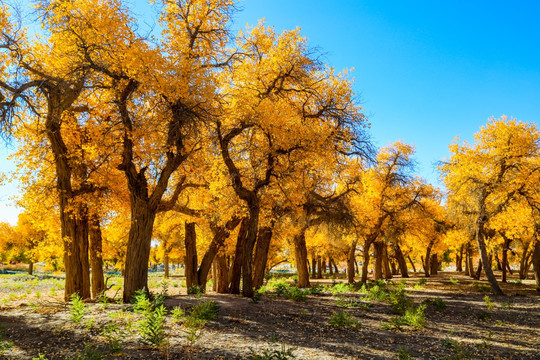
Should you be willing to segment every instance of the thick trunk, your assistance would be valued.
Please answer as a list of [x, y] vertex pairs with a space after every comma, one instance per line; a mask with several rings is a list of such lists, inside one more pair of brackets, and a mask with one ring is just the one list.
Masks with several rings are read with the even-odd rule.
[[194, 286], [200, 286], [197, 275], [198, 259], [196, 245], [196, 236], [195, 223], [185, 221], [185, 238], [184, 236], [185, 243], [185, 267], [186, 287], [188, 290]]
[[[310, 286], [309, 277], [309, 270], [307, 262], [307, 250], [305, 238], [305, 229], [302, 229], [300, 233], [294, 236], [294, 243], [295, 259], [297, 268], [298, 282], [298, 287], [305, 288]], [[311, 262], [315, 263], [314, 258]]]
[[355, 273], [355, 258], [356, 242], [357, 241], [353, 242], [349, 250], [347, 260], [347, 269], [348, 283], [350, 284], [354, 284], [355, 280], [354, 281]]
[[409, 277], [408, 272], [406, 261], [404, 257], [403, 253], [399, 245], [397, 243], [394, 249], [394, 250], [398, 264], [398, 265], [401, 275], [402, 278], [407, 278]]
[[254, 293], [253, 284], [253, 252], [255, 243], [257, 239], [259, 220], [260, 209], [258, 201], [254, 201], [249, 204], [249, 220], [246, 238], [244, 245], [242, 267], [242, 296], [247, 297], [253, 297]]
[[430, 273], [433, 275], [437, 275], [438, 273], [438, 268], [439, 264], [438, 262], [438, 258], [437, 254], [433, 254], [431, 255], [430, 266]]
[[392, 273], [390, 268], [387, 247], [386, 243], [382, 243], [382, 252], [383, 270], [384, 278], [388, 280], [392, 278]]
[[90, 263], [92, 272], [91, 274], [92, 296], [97, 299], [102, 294], [105, 289], [104, 275], [103, 270], [102, 247], [102, 234], [99, 219], [93, 219], [90, 224], [89, 231], [90, 255]]
[[216, 257], [217, 265], [217, 274], [216, 278], [217, 284], [217, 292], [223, 294], [228, 292], [229, 282], [229, 266], [227, 262], [227, 258], [224, 253], [220, 252]]
[[322, 278], [322, 260], [321, 256], [318, 256], [317, 259], [317, 278], [320, 279]]
[[423, 261], [423, 265], [425, 277], [429, 277], [430, 275], [430, 266], [431, 252], [433, 244], [433, 240], [432, 242], [431, 240], [426, 250], [426, 252], [425, 257]]
[[246, 239], [248, 227], [248, 218], [244, 218], [241, 223], [237, 239], [236, 247], [235, 251], [235, 255], [232, 266], [229, 276], [230, 280], [230, 287], [229, 292], [232, 294], [240, 294], [240, 285], [242, 269], [242, 261], [245, 241]]
[[369, 249], [372, 243], [366, 240], [364, 243], [363, 252], [363, 262], [361, 280], [362, 284], [367, 282], [368, 272], [368, 268], [370, 257]]
[[529, 259], [530, 259], [532, 252], [533, 251], [528, 251], [529, 249], [530, 243], [529, 241], [524, 248], [522, 256], [520, 260], [519, 277], [522, 280], [527, 278], [528, 272], [530, 265]]
[[128, 303], [138, 290], [144, 290], [148, 293], [148, 265], [150, 252], [153, 227], [156, 211], [150, 207], [147, 201], [136, 199], [132, 196], [131, 217], [131, 223], [128, 240], [124, 273], [124, 287], [123, 302]]
[[34, 264], [31, 260], [29, 263], [28, 271], [28, 275], [33, 275], [33, 272]]
[[260, 229], [259, 232], [255, 249], [254, 261], [253, 284], [254, 288], [257, 289], [263, 285], [268, 256], [271, 241], [273, 232], [271, 226], [267, 226]]
[[[213, 229], [213, 237], [211, 242], [201, 261], [200, 267], [197, 272], [197, 282], [203, 291], [205, 291], [208, 274], [216, 256], [225, 241], [229, 236], [232, 231], [237, 227], [241, 220], [241, 219], [237, 217], [233, 217], [223, 226], [218, 227]], [[214, 280], [213, 284], [216, 282]]]
[[485, 265], [484, 267], [484, 271], [486, 275], [491, 286], [492, 292], [496, 295], [505, 295], [501, 289], [498, 284], [492, 269], [490, 265], [492, 263], [488, 257], [486, 246], [484, 238], [484, 222], [481, 220], [486, 217], [481, 213], [478, 222], [477, 220], [476, 238], [482, 261]]
[[532, 252], [532, 262], [536, 285], [536, 289], [539, 293], [540, 291], [540, 241], [536, 241]]
[[378, 241], [373, 243], [374, 249], [375, 264], [374, 273], [374, 280], [377, 280], [382, 279], [383, 271], [383, 248], [384, 244], [382, 242]]
[[473, 261], [473, 250], [471, 245], [468, 246], [467, 257], [467, 265], [468, 273], [467, 275], [474, 278], [475, 277]]

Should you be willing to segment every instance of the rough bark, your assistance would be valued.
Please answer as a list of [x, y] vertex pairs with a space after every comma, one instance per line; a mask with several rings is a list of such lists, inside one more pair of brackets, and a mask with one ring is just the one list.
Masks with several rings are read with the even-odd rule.
[[460, 248], [459, 254], [456, 254], [456, 271], [458, 272], [462, 272], [463, 270], [463, 259], [464, 245], [462, 244]]
[[485, 241], [484, 225], [487, 218], [486, 214], [481, 210], [476, 226], [476, 238], [482, 261], [485, 265], [484, 270], [490, 284], [492, 291], [495, 295], [505, 295], [501, 289], [498, 284], [492, 269], [490, 265], [492, 263], [488, 257]]
[[33, 275], [33, 272], [34, 264], [31, 260], [29, 263], [28, 272], [29, 275]]
[[531, 258], [532, 252], [533, 251], [528, 251], [530, 246], [530, 242], [525, 245], [524, 247], [522, 256], [520, 260], [519, 277], [522, 280], [527, 278], [528, 272], [530, 265], [529, 259]]
[[[307, 263], [307, 250], [305, 238], [305, 229], [302, 229], [300, 233], [294, 236], [294, 243], [295, 259], [297, 268], [298, 276], [298, 287], [305, 288], [310, 286], [309, 277], [309, 269]], [[312, 263], [315, 264], [315, 260], [313, 258]]]
[[[265, 226], [260, 229], [257, 240], [255, 250], [254, 261], [253, 284], [254, 288], [257, 289], [263, 285], [266, 268], [267, 264], [268, 254], [272, 237], [273, 231], [271, 226]], [[307, 252], [306, 255], [307, 258]]]
[[322, 257], [322, 261], [321, 265], [322, 269], [322, 273], [325, 274], [327, 273], [327, 269], [326, 258], [324, 257]]
[[257, 237], [259, 220], [260, 208], [258, 201], [254, 199], [249, 208], [249, 217], [248, 228], [244, 245], [242, 267], [242, 296], [247, 297], [253, 297], [254, 293], [253, 284], [253, 253], [254, 247]]
[[382, 243], [382, 254], [383, 270], [384, 278], [388, 280], [392, 278], [392, 273], [390, 268], [389, 261], [390, 261], [388, 255], [387, 247], [386, 243]]
[[229, 268], [226, 255], [221, 252], [216, 256], [217, 266], [217, 292], [223, 294], [228, 293], [229, 283]]
[[332, 276], [334, 275], [333, 267], [332, 263], [332, 259], [330, 257], [328, 260], [329, 275]]
[[370, 259], [370, 256], [369, 249], [372, 243], [367, 240], [365, 240], [363, 250], [363, 262], [361, 280], [362, 284], [367, 282], [368, 272], [368, 267]]
[[[321, 256], [318, 256], [317, 259], [317, 279], [321, 279], [322, 277], [322, 260]], [[354, 271], [353, 272], [354, 274]]]
[[439, 264], [438, 262], [438, 258], [437, 254], [433, 254], [431, 255], [430, 266], [430, 271], [431, 275], [437, 275], [438, 273], [438, 268]]
[[189, 291], [189, 289], [194, 286], [199, 286], [197, 274], [198, 261], [196, 245], [196, 238], [195, 223], [185, 221], [185, 235], [184, 239], [185, 243], [185, 267], [186, 287]]
[[230, 287], [229, 292], [232, 294], [240, 294], [240, 285], [242, 269], [242, 261], [244, 249], [245, 248], [244, 244], [246, 240], [248, 228], [248, 218], [244, 218], [241, 223], [237, 239], [236, 247], [235, 251], [235, 255], [232, 266], [229, 276], [230, 280]]
[[399, 270], [402, 278], [409, 278], [407, 265], [402, 251], [399, 245], [400, 244], [396, 244], [394, 248], [394, 253], [395, 253], [398, 264]]
[[312, 278], [316, 278], [317, 274], [316, 258], [314, 253], [312, 253], [311, 270], [311, 276]]
[[425, 259], [424, 257], [423, 263], [424, 273], [425, 277], [429, 277], [431, 268], [430, 267], [431, 251], [434, 244], [434, 240], [431, 240], [426, 250]]
[[510, 244], [511, 240], [505, 236], [503, 237], [504, 241], [503, 244], [502, 257], [502, 261], [501, 265], [502, 269], [502, 282], [506, 283], [507, 281], [507, 268], [509, 264], [508, 263], [508, 251]]
[[102, 248], [102, 236], [100, 223], [99, 219], [93, 218], [90, 224], [89, 231], [90, 255], [90, 263], [92, 272], [91, 275], [91, 284], [92, 296], [95, 298], [99, 297], [105, 289], [105, 285], [103, 269]]

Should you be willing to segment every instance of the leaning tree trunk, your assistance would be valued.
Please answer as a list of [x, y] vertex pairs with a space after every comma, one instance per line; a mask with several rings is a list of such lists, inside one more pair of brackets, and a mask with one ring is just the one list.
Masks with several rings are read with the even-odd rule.
[[90, 254], [90, 263], [92, 272], [91, 274], [92, 296], [95, 298], [99, 297], [105, 289], [104, 275], [103, 271], [102, 244], [102, 233], [99, 219], [93, 219], [90, 223], [89, 232]]
[[350, 284], [354, 284], [355, 270], [355, 259], [356, 241], [354, 241], [351, 246], [348, 253], [347, 262], [347, 269], [348, 283]]
[[375, 264], [374, 273], [374, 280], [377, 280], [382, 279], [383, 261], [383, 243], [379, 241], [377, 241], [373, 243], [374, 249]]
[[410, 256], [409, 254], [407, 257], [410, 263], [414, 273], [418, 272], [416, 270], [416, 268], [414, 262]]
[[396, 244], [394, 250], [398, 264], [398, 265], [401, 275], [402, 278], [409, 278], [407, 265], [402, 251], [399, 245], [400, 244]]
[[[271, 226], [265, 226], [260, 229], [259, 232], [255, 249], [254, 262], [253, 285], [255, 289], [259, 288], [263, 285], [268, 256], [271, 241], [273, 232]], [[306, 259], [307, 257], [307, 251], [306, 253]]]
[[197, 255], [196, 242], [196, 238], [195, 223], [185, 221], [185, 238], [184, 236], [185, 243], [185, 267], [186, 287], [188, 290], [194, 286], [199, 286], [197, 275], [198, 259]]
[[[305, 238], [305, 227], [300, 232], [300, 233], [294, 236], [294, 245], [295, 259], [297, 268], [298, 282], [298, 287], [305, 288], [310, 286], [309, 277], [309, 270], [307, 262], [307, 248]], [[315, 264], [315, 260], [313, 258], [312, 263]]]
[[339, 274], [339, 270], [338, 267], [333, 258], [330, 259], [332, 266], [333, 264], [334, 270], [334, 271], [336, 275]]
[[492, 269], [491, 266], [491, 262], [488, 256], [485, 242], [484, 237], [484, 219], [486, 218], [485, 214], [480, 214], [478, 221], [477, 219], [476, 238], [482, 262], [484, 265], [484, 271], [487, 277], [494, 295], [505, 295], [501, 289], [498, 284]]
[[230, 287], [229, 292], [232, 294], [240, 294], [240, 285], [242, 269], [242, 261], [245, 244], [248, 228], [248, 218], [244, 218], [241, 223], [237, 239], [235, 254], [232, 266], [229, 276], [230, 280]]

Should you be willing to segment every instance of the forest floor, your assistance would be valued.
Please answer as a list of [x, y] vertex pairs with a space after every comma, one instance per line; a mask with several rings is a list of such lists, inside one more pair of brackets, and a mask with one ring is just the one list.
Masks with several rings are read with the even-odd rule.
[[[419, 274], [406, 279], [395, 277], [391, 283], [355, 289], [347, 286], [340, 280], [312, 280], [316, 288], [309, 294], [291, 288], [293, 281], [272, 280], [256, 301], [233, 295], [216, 294], [210, 291], [204, 295], [186, 295], [180, 279], [170, 278], [167, 282], [167, 297], [164, 302], [169, 314], [164, 317], [164, 344], [157, 348], [141, 344], [140, 321], [144, 315], [133, 311], [133, 306], [114, 303], [87, 303], [81, 324], [73, 324], [72, 305], [61, 301], [63, 278], [54, 276], [0, 275], [0, 323], [1, 329], [0, 358], [5, 359], [58, 359], [301, 359], [540, 359], [540, 297], [534, 288], [532, 279], [520, 281], [513, 278], [502, 286], [507, 296], [491, 296], [486, 280], [476, 281], [457, 273], [445, 272], [426, 279]], [[190, 328], [185, 320], [174, 321], [171, 312], [176, 306], [188, 312], [194, 305], [211, 300], [218, 306], [217, 317], [198, 327]], [[156, 291], [163, 291], [163, 282], [152, 276], [149, 285]], [[401, 316], [399, 304], [407, 304], [410, 311]], [[119, 283], [109, 290], [109, 296], [118, 295]]]

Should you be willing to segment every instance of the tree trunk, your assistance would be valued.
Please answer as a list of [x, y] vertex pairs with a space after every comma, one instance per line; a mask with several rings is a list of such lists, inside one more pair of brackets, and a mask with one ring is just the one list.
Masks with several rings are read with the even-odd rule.
[[524, 246], [523, 254], [520, 260], [519, 277], [522, 280], [527, 278], [528, 270], [530, 266], [529, 260], [531, 256], [532, 252], [533, 251], [528, 251], [529, 247], [532, 244], [530, 243], [531, 242], [527, 243], [525, 247]]
[[426, 252], [425, 257], [423, 261], [423, 265], [424, 269], [425, 277], [429, 277], [430, 275], [430, 264], [432, 245], [433, 247], [434, 242], [435, 241], [431, 240], [426, 250]]
[[91, 282], [92, 296], [97, 299], [102, 294], [105, 289], [104, 275], [103, 270], [102, 247], [102, 236], [100, 223], [99, 219], [94, 218], [90, 224], [89, 231], [90, 253], [90, 261], [92, 273], [91, 274]]
[[233, 217], [223, 226], [212, 228], [213, 236], [212, 240], [201, 261], [200, 267], [197, 271], [197, 283], [205, 293], [208, 274], [216, 256], [223, 244], [233, 230], [237, 227], [241, 220], [239, 217]]
[[316, 258], [314, 253], [312, 253], [311, 269], [312, 273], [311, 277], [314, 279], [317, 277], [317, 273]]
[[477, 269], [475, 273], [473, 274], [473, 278], [477, 280], [479, 280], [481, 276], [483, 265], [483, 263], [481, 259], [479, 259]]
[[248, 218], [244, 218], [241, 223], [237, 239], [235, 254], [231, 271], [230, 275], [230, 288], [229, 292], [232, 294], [240, 294], [240, 285], [242, 269], [242, 261], [246, 238], [248, 229]]
[[34, 265], [33, 261], [30, 261], [29, 264], [28, 271], [28, 275], [33, 275], [33, 271]]
[[214, 260], [212, 264], [212, 291], [217, 292], [217, 281], [218, 283], [217, 277], [218, 279], [217, 272], [218, 274], [217, 265], [217, 260], [215, 257]]
[[322, 279], [322, 260], [321, 256], [318, 256], [317, 259], [317, 279]]
[[354, 284], [355, 280], [354, 281], [355, 275], [355, 252], [357, 244], [355, 240], [350, 247], [347, 259], [347, 269], [348, 283], [350, 284]]
[[497, 270], [501, 271], [503, 270], [501, 261], [500, 260], [497, 253], [495, 253], [495, 258], [497, 266]]
[[332, 259], [330, 258], [328, 258], [328, 265], [329, 275], [331, 276], [335, 275], [334, 274], [332, 263]]
[[368, 268], [370, 257], [369, 249], [372, 243], [367, 240], [364, 241], [363, 254], [363, 258], [364, 260], [362, 268], [361, 282], [363, 283], [367, 283], [368, 272]]
[[327, 270], [326, 259], [325, 257], [322, 257], [322, 273], [325, 274], [326, 274]]
[[462, 244], [460, 248], [459, 254], [460, 255], [456, 254], [456, 271], [458, 272], [462, 272], [463, 270], [463, 259], [464, 245]]
[[536, 285], [536, 289], [539, 293], [540, 291], [540, 241], [537, 240], [534, 245], [534, 247], [532, 253], [532, 262]]
[[414, 263], [411, 257], [409, 256], [411, 255], [408, 255], [408, 259], [410, 263], [413, 270], [413, 273], [416, 273], [416, 268]]
[[[307, 250], [305, 238], [305, 228], [303, 228], [300, 233], [294, 236], [294, 243], [295, 259], [297, 268], [298, 282], [298, 287], [305, 288], [310, 286], [309, 277], [309, 269], [307, 263]], [[312, 258], [312, 265], [315, 265], [315, 260]], [[315, 268], [312, 269], [315, 270]]]
[[399, 245], [400, 244], [396, 244], [394, 250], [398, 264], [398, 265], [401, 275], [402, 278], [407, 278], [409, 277], [408, 272], [406, 261], [404, 257], [403, 253]]
[[374, 280], [377, 280], [382, 279], [383, 265], [383, 248], [384, 244], [379, 241], [377, 241], [373, 243], [374, 249], [375, 264], [374, 275]]
[[438, 266], [439, 266], [437, 254], [433, 254], [431, 255], [430, 266], [430, 273], [433, 275], [437, 275], [438, 273]]
[[339, 270], [333, 258], [331, 258], [331, 262], [334, 268], [334, 271], [336, 275], [339, 274]]
[[392, 278], [392, 274], [389, 263], [389, 260], [387, 248], [387, 244], [383, 242], [382, 243], [382, 254], [383, 270], [384, 278], [387, 280]]
[[197, 275], [198, 259], [197, 255], [195, 223], [186, 221], [185, 224], [185, 258], [185, 267], [186, 287], [188, 290], [194, 286], [200, 286]]
[[486, 215], [481, 213], [478, 220], [477, 219], [476, 237], [482, 261], [485, 265], [484, 267], [484, 271], [490, 283], [492, 291], [495, 295], [504, 295], [503, 291], [502, 291], [497, 282], [492, 269], [490, 265], [491, 263], [488, 257], [486, 246], [484, 239], [484, 221], [483, 219], [487, 218]]
[[249, 217], [248, 228], [244, 245], [242, 267], [242, 296], [247, 297], [253, 297], [254, 293], [253, 284], [253, 252], [255, 243], [257, 239], [259, 221], [260, 207], [258, 201], [253, 200], [249, 205]]
[[217, 292], [223, 294], [228, 293], [229, 283], [229, 267], [227, 263], [227, 258], [224, 253], [220, 252], [216, 257], [217, 263]]
[[[271, 226], [267, 226], [260, 229], [255, 249], [254, 264], [253, 285], [255, 289], [259, 288], [263, 285], [269, 250], [273, 232]], [[307, 251], [306, 256], [307, 258]]]
[[507, 273], [508, 257], [508, 251], [510, 244], [511, 240], [505, 236], [504, 239], [502, 257], [502, 265], [501, 263], [502, 271], [502, 282], [506, 283], [507, 281]]
[[469, 245], [468, 250], [467, 264], [468, 270], [468, 276], [472, 277], [473, 278], [475, 277], [473, 261], [473, 250], [471, 245]]

